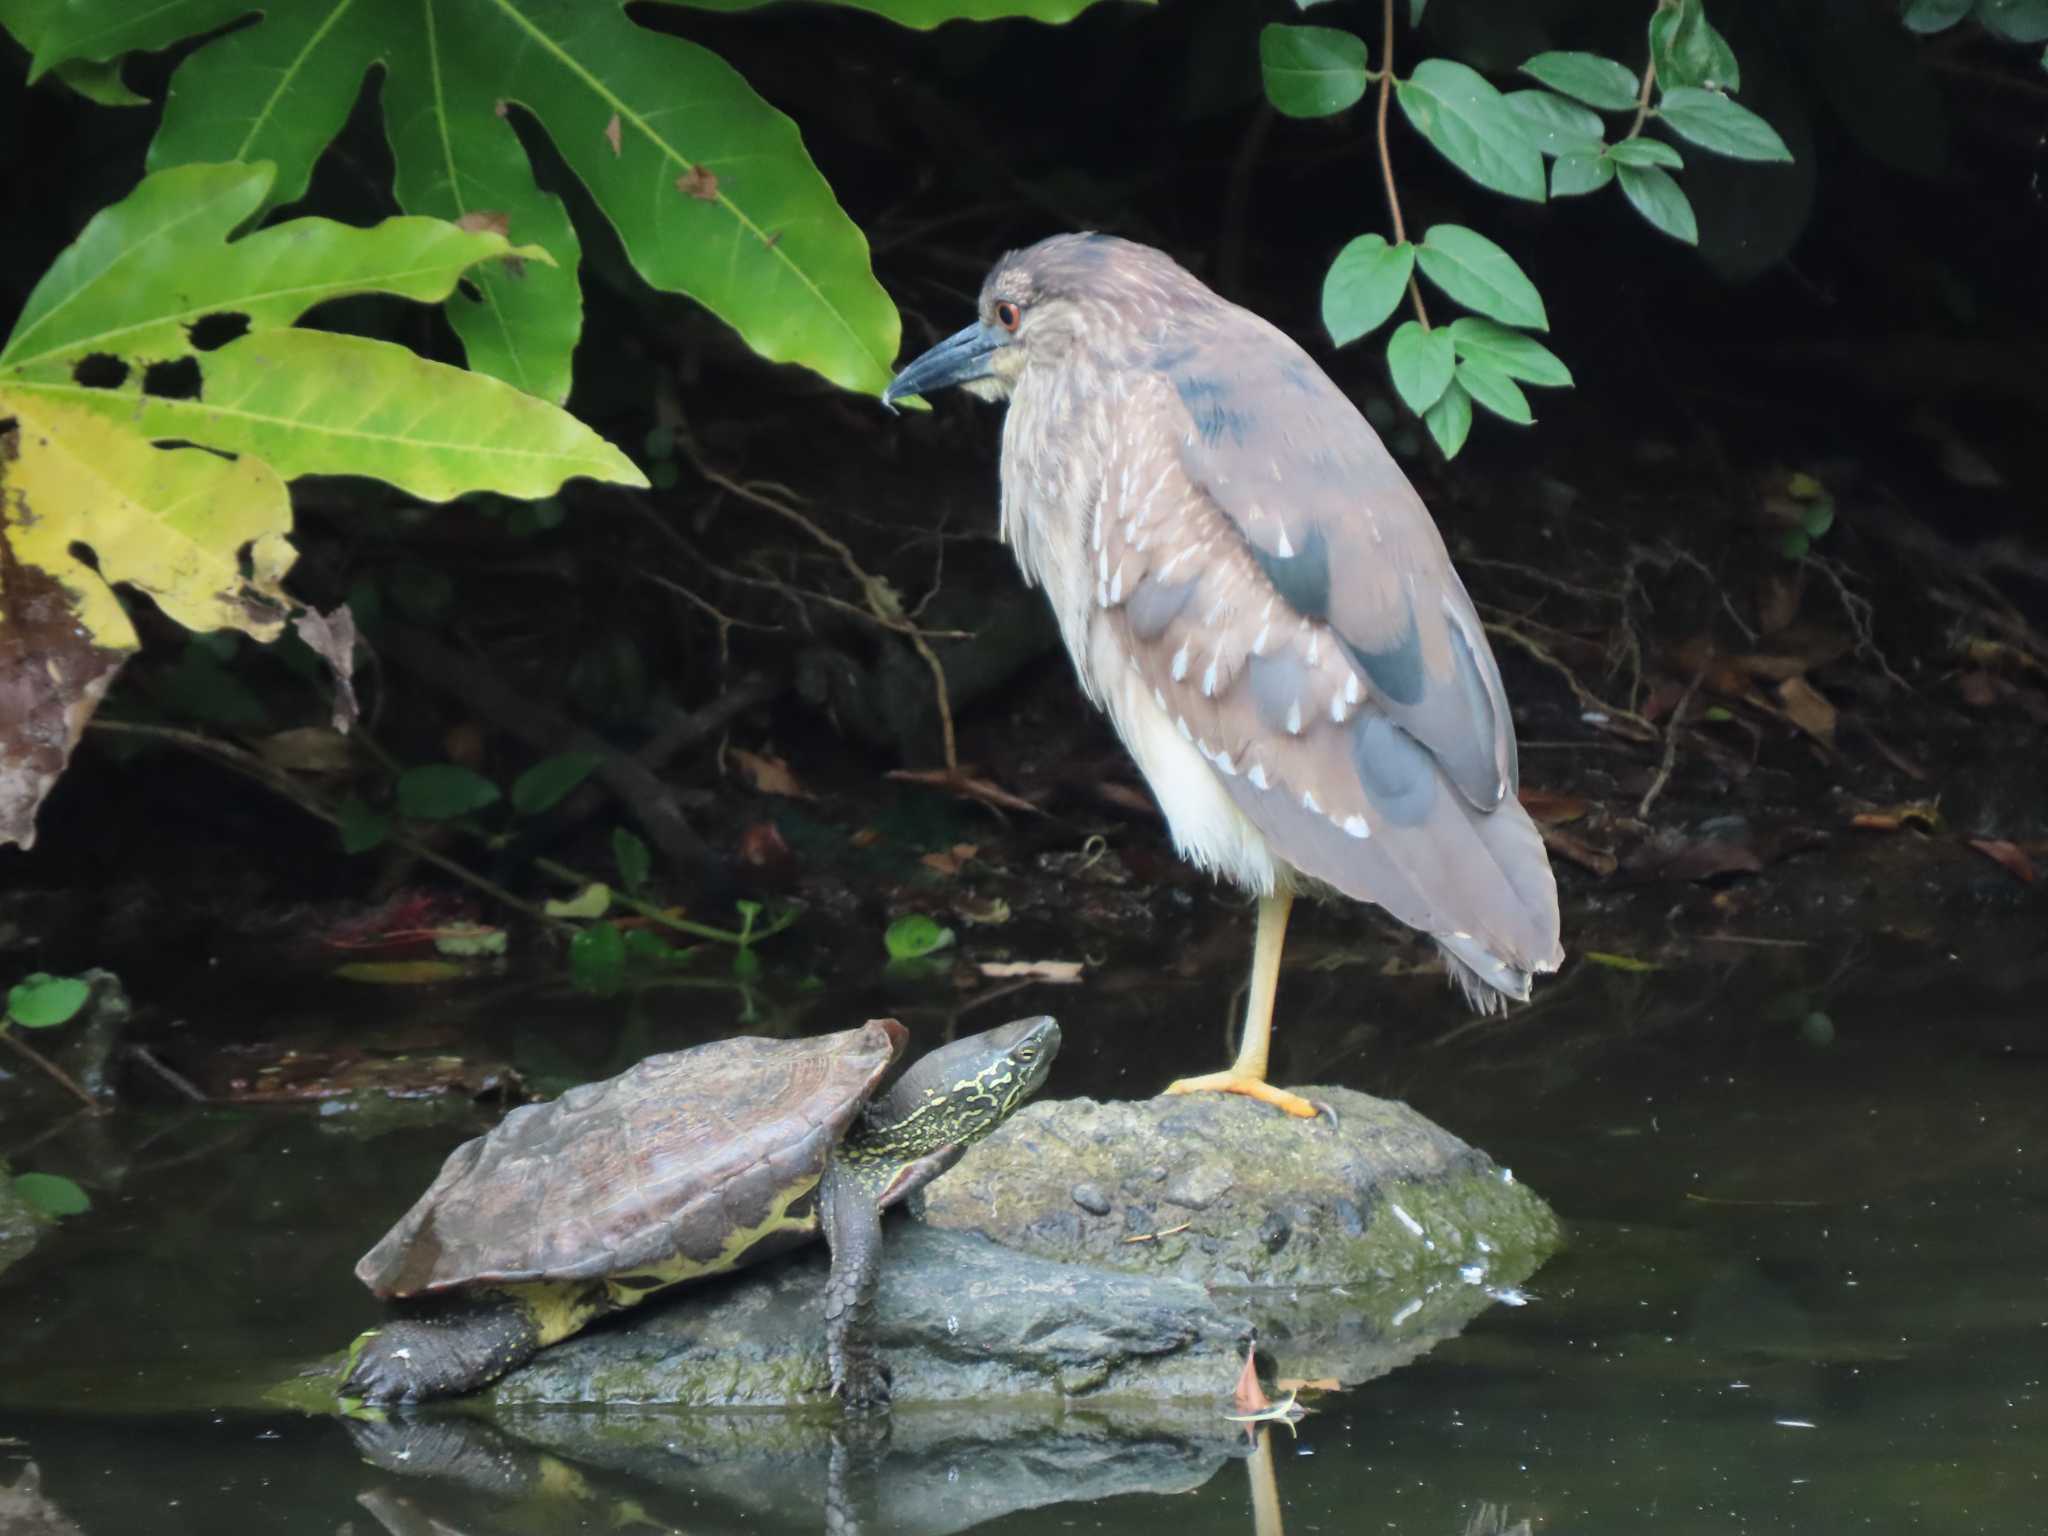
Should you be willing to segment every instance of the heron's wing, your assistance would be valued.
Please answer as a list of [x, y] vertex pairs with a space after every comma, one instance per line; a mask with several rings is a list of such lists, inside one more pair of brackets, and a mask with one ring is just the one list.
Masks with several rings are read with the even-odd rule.
[[[1085, 672], [1154, 786], [1183, 849], [1216, 869], [1246, 871], [1233, 849], [1234, 805], [1285, 862], [1432, 934], [1499, 990], [1524, 996], [1529, 972], [1554, 969], [1560, 958], [1555, 888], [1539, 834], [1514, 797], [1482, 793], [1512, 775], [1512, 753], [1499, 683], [1475, 621], [1468, 635], [1456, 619], [1471, 609], [1419, 504], [1384, 531], [1410, 558], [1375, 558], [1371, 520], [1257, 505], [1242, 469], [1224, 478], [1248, 487], [1236, 514], [1218, 497], [1213, 457], [1154, 426], [1183, 406], [1182, 393], [1162, 374], [1126, 382], [1124, 407], [1111, 414], [1109, 453], [1091, 530], [1093, 610]], [[1334, 592], [1311, 602], [1286, 573], [1319, 546], [1327, 554]], [[1382, 683], [1412, 626], [1421, 693], [1402, 699]], [[1354, 581], [1372, 586], [1376, 602], [1357, 597]], [[1282, 530], [1295, 554], [1279, 553]]]
[[1303, 617], [1323, 621], [1348, 650], [1384, 714], [1431, 753], [1462, 796], [1488, 810], [1512, 793], [1518, 781], [1513, 730], [1499, 674], [1478, 617], [1426, 508], [1369, 424], [1304, 351], [1282, 332], [1247, 311], [1221, 304], [1191, 329], [1194, 340], [1161, 354], [1155, 365], [1174, 393], [1184, 474], [1240, 534], [1282, 602]]

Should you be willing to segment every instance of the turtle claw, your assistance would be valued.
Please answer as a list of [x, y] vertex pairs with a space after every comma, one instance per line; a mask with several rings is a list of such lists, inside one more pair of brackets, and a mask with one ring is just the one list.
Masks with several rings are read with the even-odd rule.
[[875, 1358], [858, 1359], [850, 1358], [841, 1362], [833, 1383], [833, 1392], [849, 1416], [887, 1414], [892, 1399], [892, 1377], [887, 1365]]

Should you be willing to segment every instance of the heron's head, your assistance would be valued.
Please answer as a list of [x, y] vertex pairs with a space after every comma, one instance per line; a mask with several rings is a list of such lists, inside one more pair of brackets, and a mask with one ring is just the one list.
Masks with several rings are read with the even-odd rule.
[[1085, 233], [1055, 236], [1002, 258], [982, 285], [976, 321], [931, 348], [898, 372], [882, 396], [884, 404], [956, 385], [983, 399], [1007, 400], [1027, 370], [1060, 363], [1077, 348], [1092, 348], [1121, 361], [1134, 349], [1157, 345], [1173, 319], [1216, 299], [1196, 279], [1160, 251], [1110, 236]]

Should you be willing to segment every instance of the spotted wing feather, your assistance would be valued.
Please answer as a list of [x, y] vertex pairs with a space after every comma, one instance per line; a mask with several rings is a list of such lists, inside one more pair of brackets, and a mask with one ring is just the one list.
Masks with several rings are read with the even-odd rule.
[[707, 1264], [719, 1258], [733, 1232], [762, 1223], [780, 1194], [816, 1177], [902, 1046], [905, 1033], [892, 1021], [873, 1021], [857, 1029], [808, 1040], [735, 1039], [650, 1057], [613, 1079], [577, 1087], [549, 1102], [515, 1109], [494, 1130], [455, 1149], [431, 1187], [356, 1267], [358, 1278], [381, 1297], [408, 1296], [485, 1283], [597, 1279], [679, 1256]]
[[[1333, 466], [1306, 486], [1254, 472], [1252, 429], [1200, 419], [1250, 406], [1234, 389], [1190, 390], [1173, 368], [1197, 368], [1201, 347], [1135, 386], [1122, 422], [1180, 421], [1172, 438], [1134, 426], [1117, 437], [1093, 522], [1096, 631], [1090, 646], [1094, 684], [1156, 784], [1162, 774], [1139, 747], [1150, 714], [1198, 750], [1231, 801], [1286, 863], [1430, 933], [1492, 992], [1526, 996], [1529, 972], [1554, 969], [1560, 957], [1555, 889], [1539, 836], [1513, 795], [1514, 740], [1492, 658], [1432, 522], [1374, 438], [1367, 453], [1320, 391], [1276, 379], [1260, 408], [1269, 420], [1287, 399], [1302, 398], [1301, 436], [1333, 431]], [[1176, 836], [1198, 859], [1243, 874], [1233, 849], [1202, 845], [1223, 823], [1212, 816], [1203, 828], [1176, 825]], [[1305, 369], [1314, 366], [1274, 332]], [[1367, 437], [1371, 429], [1336, 395]]]

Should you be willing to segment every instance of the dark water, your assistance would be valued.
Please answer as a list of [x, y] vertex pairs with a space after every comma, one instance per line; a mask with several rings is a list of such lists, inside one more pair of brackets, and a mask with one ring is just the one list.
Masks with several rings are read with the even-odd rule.
[[[2048, 1531], [2048, 1063], [2036, 939], [1974, 935], [1975, 958], [1924, 943], [1708, 945], [1691, 965], [1643, 975], [1583, 966], [1507, 1022], [1471, 1023], [1423, 985], [1305, 964], [1283, 987], [1283, 1078], [1342, 1082], [1409, 1100], [1542, 1190], [1571, 1226], [1571, 1247], [1531, 1281], [1529, 1305], [1495, 1308], [1413, 1366], [1339, 1395], [1251, 1458], [1204, 1414], [1179, 1435], [1086, 1413], [903, 1413], [887, 1461], [840, 1449], [848, 1531], [1423, 1532], [1760, 1532]], [[92, 1184], [96, 1202], [0, 1282], [0, 1532], [401, 1531], [822, 1529], [832, 1444], [818, 1423], [658, 1413], [555, 1415], [460, 1444], [358, 1441], [341, 1421], [260, 1406], [252, 1388], [336, 1347], [375, 1316], [347, 1270], [470, 1124], [391, 1125], [369, 1135], [361, 1115], [295, 1111], [162, 1111], [73, 1126], [40, 1141], [10, 1123], [0, 1153]], [[242, 996], [243, 1009], [297, 1007], [309, 1037], [403, 1031], [444, 1013], [454, 1034], [540, 1074], [585, 1075], [732, 1028], [740, 1005], [730, 992], [671, 993], [605, 1009], [518, 992], [391, 999], [303, 981], [291, 998]], [[1139, 1092], [1162, 1070], [1220, 1057], [1226, 1002], [1215, 980], [1166, 981], [1156, 972], [995, 1002], [959, 1021], [970, 1028], [1045, 1007], [1061, 1014], [1069, 1041], [1052, 1092]], [[885, 1000], [920, 1029], [960, 1006], [944, 989]], [[238, 1000], [230, 986], [193, 1011], [231, 1031]], [[805, 1028], [844, 1022], [813, 995]]]

